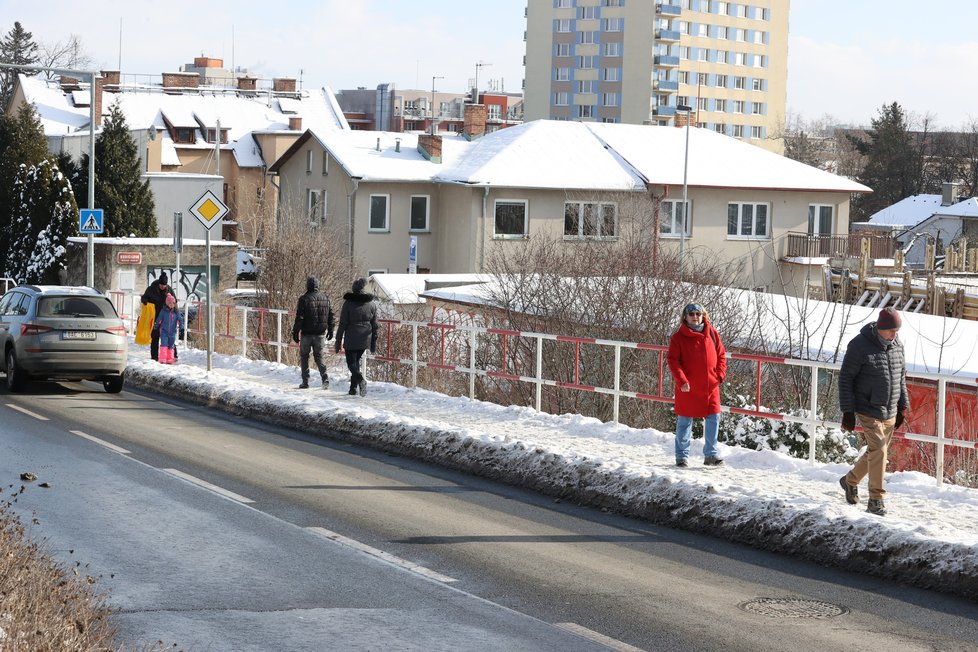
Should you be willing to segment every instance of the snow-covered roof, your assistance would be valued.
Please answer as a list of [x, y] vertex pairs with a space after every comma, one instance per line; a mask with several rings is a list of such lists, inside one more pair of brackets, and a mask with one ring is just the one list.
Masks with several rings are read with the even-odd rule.
[[978, 217], [978, 199], [974, 198], [968, 198], [947, 207], [941, 207], [934, 211], [934, 214], [938, 216], [961, 217]]
[[397, 304], [411, 304], [424, 303], [425, 299], [420, 295], [430, 286], [446, 287], [451, 286], [460, 286], [488, 281], [494, 277], [484, 274], [393, 274], [386, 273], [372, 275], [370, 279], [379, 297]]
[[895, 228], [909, 228], [920, 223], [941, 208], [942, 198], [941, 194], [920, 194], [908, 197], [871, 215], [866, 223], [875, 226], [889, 226]]
[[[267, 93], [239, 93], [232, 89], [202, 87], [195, 92], [172, 94], [162, 92], [162, 87], [145, 85], [121, 85], [119, 92], [103, 92], [102, 110], [105, 115], [112, 103], [118, 103], [130, 129], [164, 128], [163, 115], [173, 126], [198, 128], [201, 123], [212, 129], [219, 119], [222, 128], [229, 131], [229, 145], [253, 132], [282, 131], [289, 129], [289, 117], [297, 113], [303, 117], [303, 127], [323, 131], [350, 129], [329, 88], [302, 91], [286, 99], [291, 110], [288, 115], [280, 109], [279, 99]], [[70, 133], [87, 126], [89, 122], [89, 106], [75, 106], [73, 97], [79, 92], [64, 92], [56, 82], [50, 82], [38, 77], [19, 75], [26, 100], [33, 104], [39, 115], [46, 135]]]
[[592, 190], [645, 190], [645, 183], [641, 176], [622, 162], [620, 158], [600, 142], [582, 122], [538, 120], [494, 132], [472, 142], [454, 166], [445, 168], [438, 176], [440, 181], [511, 187]]
[[[496, 131], [470, 142], [458, 136], [442, 135], [442, 163], [432, 163], [417, 151], [418, 134], [369, 131], [308, 130], [303, 138], [315, 137], [351, 176], [373, 181], [427, 181], [520, 188], [616, 191], [644, 191], [647, 183], [682, 186], [686, 130], [664, 127], [539, 120]], [[863, 185], [705, 129], [690, 129], [689, 185], [696, 187], [743, 188], [851, 193], [872, 191]], [[299, 142], [271, 166], [274, 172], [298, 149]], [[394, 146], [400, 139], [400, 152]]]
[[[871, 192], [870, 188], [854, 181], [787, 158], [761, 148], [707, 129], [690, 127], [689, 135], [687, 181], [689, 186], [699, 187], [834, 191], [839, 192]], [[587, 123], [587, 128], [645, 177], [649, 183], [676, 186], [682, 186], [686, 159], [686, 129], [673, 127], [600, 123]]]

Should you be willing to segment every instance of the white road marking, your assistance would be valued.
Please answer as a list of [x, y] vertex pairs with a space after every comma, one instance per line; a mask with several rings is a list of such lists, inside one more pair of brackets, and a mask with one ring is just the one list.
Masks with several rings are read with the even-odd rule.
[[443, 575], [427, 568], [385, 552], [326, 529], [317, 527], [307, 527], [306, 529], [325, 538], [347, 546], [424, 576], [436, 581], [446, 583], [457, 582], [455, 578]]
[[16, 405], [7, 403], [6, 406], [12, 409], [20, 412], [27, 415], [39, 420], [46, 421], [51, 419]]
[[554, 623], [556, 627], [566, 630], [615, 650], [622, 652], [645, 652], [640, 648], [635, 647], [586, 628], [575, 623]]
[[240, 503], [246, 504], [255, 503], [250, 499], [197, 478], [176, 469], [169, 468], [162, 470], [165, 472], [176, 477], [183, 479], [195, 485], [212, 491], [220, 495]]
[[122, 454], [129, 454], [130, 451], [98, 438], [80, 431], [74, 430], [68, 432], [89, 440], [113, 451]]

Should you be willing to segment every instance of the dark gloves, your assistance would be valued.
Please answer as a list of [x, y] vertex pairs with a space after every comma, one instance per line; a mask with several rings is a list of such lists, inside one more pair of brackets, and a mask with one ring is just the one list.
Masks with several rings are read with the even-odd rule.
[[905, 408], [898, 408], [894, 426], [894, 429], [899, 428], [903, 424], [905, 419], [904, 414]]
[[372, 338], [371, 340], [370, 347], [370, 353], [375, 355], [376, 351], [376, 338]]
[[856, 418], [854, 412], [844, 412], [841, 423], [843, 431], [852, 432], [855, 430], [856, 424]]
[[328, 341], [333, 339], [334, 335], [333, 330], [329, 329], [326, 334], [326, 340]]
[[292, 339], [294, 343], [299, 343], [299, 331], [295, 330], [293, 330], [292, 335]]
[[183, 340], [185, 338], [186, 332], [185, 334], [185, 329], [181, 328], [179, 331], [179, 339]]

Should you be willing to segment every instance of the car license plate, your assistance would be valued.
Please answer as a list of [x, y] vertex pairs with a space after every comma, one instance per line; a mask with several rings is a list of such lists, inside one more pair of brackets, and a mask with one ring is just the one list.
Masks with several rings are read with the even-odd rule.
[[67, 340], [96, 340], [96, 333], [93, 331], [64, 331], [62, 334], [62, 339]]

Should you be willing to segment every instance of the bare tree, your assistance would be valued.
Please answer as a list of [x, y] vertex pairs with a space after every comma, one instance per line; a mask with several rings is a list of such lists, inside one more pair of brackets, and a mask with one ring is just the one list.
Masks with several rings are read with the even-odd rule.
[[[88, 70], [94, 67], [94, 60], [84, 47], [80, 37], [75, 34], [70, 34], [67, 38], [54, 42], [43, 42], [39, 43], [38, 64], [43, 67], [82, 70]], [[58, 76], [50, 71], [46, 73], [49, 79]]]

